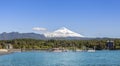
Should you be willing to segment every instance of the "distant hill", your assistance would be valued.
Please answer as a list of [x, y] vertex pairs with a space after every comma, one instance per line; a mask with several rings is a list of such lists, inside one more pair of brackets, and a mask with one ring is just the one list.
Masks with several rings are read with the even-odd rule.
[[5, 33], [1, 33], [0, 36], [0, 40], [6, 40], [19, 39], [26, 39], [24, 38], [29, 39], [37, 39], [46, 40], [50, 39], [61, 40], [89, 40], [93, 39], [96, 40], [109, 39], [116, 39], [114, 38], [95, 38], [81, 37], [45, 37], [44, 34], [28, 33], [25, 33], [13, 32], [8, 33], [4, 32]]
[[42, 34], [30, 33], [23, 33], [13, 32], [9, 33], [3, 32], [5, 33], [0, 34], [0, 40], [6, 40], [19, 39], [27, 38], [36, 39], [45, 39], [45, 36]]
[[83, 37], [85, 38], [81, 37], [45, 37], [44, 34], [28, 33], [25, 33], [13, 32], [8, 33], [4, 32], [0, 34], [0, 40], [6, 40], [19, 39], [26, 39], [24, 38], [28, 39], [26, 38], [31, 39], [43, 39], [41, 40], [46, 39], [50, 39], [63, 40], [88, 40], [92, 38], [87, 38]]

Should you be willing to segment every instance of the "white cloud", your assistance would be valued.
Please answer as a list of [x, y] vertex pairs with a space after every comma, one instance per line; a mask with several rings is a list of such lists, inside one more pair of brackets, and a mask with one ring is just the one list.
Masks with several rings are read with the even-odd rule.
[[46, 31], [48, 29], [44, 28], [38, 27], [33, 27], [32, 30], [41, 31]]

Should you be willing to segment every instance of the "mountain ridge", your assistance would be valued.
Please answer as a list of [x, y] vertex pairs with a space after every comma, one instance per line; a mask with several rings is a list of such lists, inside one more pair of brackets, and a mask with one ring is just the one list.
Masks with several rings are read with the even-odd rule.
[[32, 39], [45, 40], [90, 40], [94, 39], [98, 40], [107, 39], [117, 39], [115, 38], [106, 38], [108, 37], [104, 38], [97, 38], [99, 37], [94, 38], [82, 37], [46, 37], [42, 34], [32, 33], [26, 33], [12, 32], [8, 33], [4, 32], [0, 34], [0, 40], [8, 40], [21, 39]]
[[0, 34], [0, 40], [6, 40], [19, 39], [27, 38], [36, 39], [45, 39], [45, 36], [42, 34], [30, 33], [25, 33], [13, 32], [8, 33], [4, 32]]

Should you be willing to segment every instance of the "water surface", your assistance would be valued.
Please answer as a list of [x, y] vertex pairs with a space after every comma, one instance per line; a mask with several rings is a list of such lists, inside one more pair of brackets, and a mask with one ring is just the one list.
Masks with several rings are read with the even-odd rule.
[[63, 52], [59, 53], [51, 52], [35, 51], [33, 51], [29, 52], [15, 53], [6, 55], [0, 56], [0, 66], [120, 66], [120, 51], [96, 51], [95, 53], [83, 52]]

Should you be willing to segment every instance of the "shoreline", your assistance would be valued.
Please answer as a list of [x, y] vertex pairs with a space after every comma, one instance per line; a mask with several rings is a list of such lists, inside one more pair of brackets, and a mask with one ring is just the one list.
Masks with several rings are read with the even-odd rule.
[[0, 52], [0, 56], [5, 55], [7, 55], [12, 53], [14, 52]]
[[9, 50], [5, 49], [1, 49], [0, 53], [0, 57], [2, 55], [12, 54], [11, 53], [17, 52], [21, 52], [21, 50], [19, 49], [7, 49]]
[[[21, 49], [10, 49], [10, 50], [8, 50], [8, 52], [0, 52], [0, 56], [2, 56], [2, 55], [7, 55], [15, 52], [26, 52], [26, 51], [33, 51], [33, 50], [24, 50], [24, 51], [21, 51]], [[34, 51], [48, 51], [48, 50], [34, 50]], [[73, 52], [84, 52], [84, 51], [73, 51]], [[104, 50], [96, 50], [96, 51], [104, 51]], [[114, 50], [109, 50], [109, 51], [114, 51]], [[49, 51], [49, 52], [54, 52], [54, 51]], [[107, 50], [106, 50], [107, 51]], [[115, 50], [116, 51], [116, 50]], [[69, 52], [69, 51], [68, 51]]]

